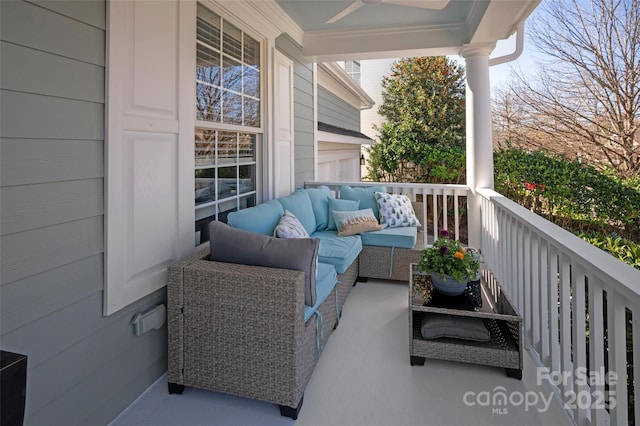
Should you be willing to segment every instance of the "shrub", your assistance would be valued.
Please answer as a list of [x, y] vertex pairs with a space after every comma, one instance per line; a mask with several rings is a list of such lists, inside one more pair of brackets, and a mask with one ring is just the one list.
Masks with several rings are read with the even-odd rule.
[[593, 167], [574, 160], [568, 160], [562, 156], [541, 151], [527, 152], [521, 149], [507, 149], [498, 151], [494, 154], [495, 168], [495, 183], [497, 191], [562, 227], [573, 232], [609, 234], [614, 233], [631, 241], [640, 242], [640, 186], [638, 179], [626, 181], [610, 173], [600, 172]]

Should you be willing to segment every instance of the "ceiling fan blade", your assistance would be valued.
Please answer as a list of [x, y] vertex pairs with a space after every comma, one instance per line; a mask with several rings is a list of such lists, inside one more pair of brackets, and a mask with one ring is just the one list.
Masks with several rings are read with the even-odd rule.
[[381, 0], [382, 3], [414, 7], [429, 9], [440, 10], [447, 6], [450, 0]]
[[361, 0], [357, 0], [352, 3], [352, 4], [327, 21], [326, 20], [327, 25], [335, 22], [343, 18], [366, 4]]

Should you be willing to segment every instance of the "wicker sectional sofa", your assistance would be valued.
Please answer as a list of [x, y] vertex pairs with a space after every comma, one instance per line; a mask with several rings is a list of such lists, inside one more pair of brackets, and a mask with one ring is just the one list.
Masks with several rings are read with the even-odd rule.
[[[210, 246], [202, 248], [168, 268], [168, 385], [170, 393], [182, 393], [185, 386], [200, 388], [278, 404], [282, 415], [296, 419], [302, 406], [304, 391], [325, 344], [339, 322], [340, 314], [354, 284], [367, 278], [408, 280], [409, 264], [418, 261], [422, 244], [421, 234], [416, 230], [402, 230], [405, 248], [394, 246], [393, 231], [371, 236], [374, 243], [391, 245], [370, 245], [362, 243], [360, 235], [355, 236], [359, 245], [354, 256], [353, 248], [337, 247], [350, 257], [346, 263], [337, 257], [335, 245], [345, 243], [326, 229], [324, 210], [329, 188], [299, 190], [290, 196], [237, 212], [229, 217], [229, 224], [253, 233], [273, 234], [277, 215], [281, 213], [277, 203], [282, 203], [282, 211], [298, 208], [292, 202], [301, 203], [300, 192], [311, 193], [309, 200], [314, 201], [313, 238], [319, 238], [317, 300], [312, 307], [305, 303], [305, 272], [296, 270], [210, 260], [215, 242], [214, 234]], [[414, 236], [411, 247], [407, 247], [406, 234]], [[320, 273], [329, 269], [334, 273], [322, 279]], [[298, 209], [296, 216], [306, 214]]]

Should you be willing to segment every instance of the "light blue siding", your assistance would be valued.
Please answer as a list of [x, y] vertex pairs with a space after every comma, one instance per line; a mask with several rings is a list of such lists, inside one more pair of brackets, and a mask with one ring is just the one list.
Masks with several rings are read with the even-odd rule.
[[360, 132], [360, 111], [323, 87], [319, 85], [318, 92], [318, 121], [350, 130]]

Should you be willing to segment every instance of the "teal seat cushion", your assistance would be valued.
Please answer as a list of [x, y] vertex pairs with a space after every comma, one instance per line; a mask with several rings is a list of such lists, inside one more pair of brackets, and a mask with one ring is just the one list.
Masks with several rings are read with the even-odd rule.
[[383, 186], [357, 187], [353, 187], [346, 185], [342, 185], [340, 188], [340, 198], [359, 201], [359, 209], [371, 208], [373, 211], [375, 216], [379, 221], [379, 215], [378, 204], [374, 195], [375, 192], [387, 192], [387, 188]]
[[271, 200], [253, 207], [229, 213], [227, 220], [227, 224], [231, 227], [265, 235], [272, 236], [275, 228], [278, 224], [282, 215], [284, 214], [284, 209], [279, 201]]
[[317, 231], [311, 235], [311, 238], [316, 238], [320, 240], [318, 256], [318, 262], [323, 263], [330, 264], [334, 266], [338, 274], [343, 274], [358, 256], [362, 248], [362, 243], [359, 235], [355, 235], [343, 237], [338, 237], [336, 231]]
[[301, 222], [308, 234], [312, 234], [316, 229], [316, 222], [312, 205], [311, 200], [307, 191], [308, 190], [301, 189], [295, 191], [288, 196], [276, 199], [281, 205], [283, 209], [289, 211]]
[[417, 238], [417, 227], [386, 228], [378, 231], [365, 232], [360, 235], [363, 245], [404, 248], [412, 248], [415, 246]]
[[333, 195], [329, 187], [325, 186], [321, 186], [317, 188], [310, 188], [306, 189], [311, 201], [316, 223], [316, 229], [318, 231], [327, 229], [330, 214], [329, 211], [329, 203], [330, 199], [333, 199]]
[[319, 262], [317, 270], [318, 273], [316, 281], [316, 303], [312, 306], [304, 305], [304, 321], [306, 322], [326, 299], [337, 284], [337, 274], [335, 269], [332, 265], [320, 263]]

